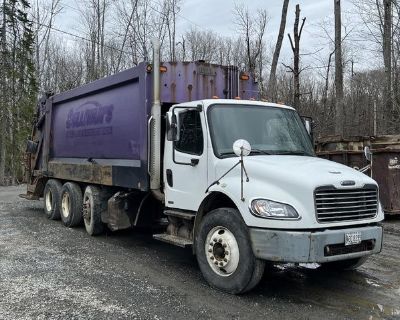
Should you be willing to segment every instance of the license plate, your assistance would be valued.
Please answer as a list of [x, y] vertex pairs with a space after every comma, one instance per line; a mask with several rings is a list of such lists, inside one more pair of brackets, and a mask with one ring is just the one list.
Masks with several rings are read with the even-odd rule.
[[361, 232], [354, 232], [350, 233], [345, 233], [345, 246], [357, 244], [361, 243]]

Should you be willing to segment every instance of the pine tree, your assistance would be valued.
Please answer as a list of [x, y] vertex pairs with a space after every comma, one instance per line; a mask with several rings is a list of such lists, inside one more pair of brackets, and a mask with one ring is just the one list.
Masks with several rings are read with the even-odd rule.
[[25, 0], [3, 0], [1, 11], [1, 40], [0, 103], [0, 183], [4, 183], [6, 178], [10, 178], [13, 183], [23, 176], [23, 157], [26, 137], [29, 135], [37, 91], [33, 58], [34, 36], [32, 28], [32, 21], [28, 19], [29, 2]]

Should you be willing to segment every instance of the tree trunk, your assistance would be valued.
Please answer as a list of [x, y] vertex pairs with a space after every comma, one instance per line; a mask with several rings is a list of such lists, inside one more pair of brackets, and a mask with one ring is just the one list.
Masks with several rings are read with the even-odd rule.
[[342, 51], [342, 45], [341, 26], [342, 28], [341, 19], [341, 0], [334, 0], [335, 29], [335, 88], [336, 92], [335, 115], [335, 134], [340, 135], [344, 135], [344, 114], [343, 95], [344, 97], [343, 88], [343, 74]]
[[293, 53], [293, 68], [289, 67], [289, 68], [293, 74], [293, 85], [294, 89], [293, 100], [293, 106], [297, 109], [300, 105], [300, 95], [301, 97], [300, 88], [300, 72], [301, 74], [300, 65], [300, 41], [302, 32], [306, 19], [307, 18], [303, 18], [301, 26], [299, 29], [300, 11], [300, 6], [301, 5], [297, 4], [295, 13], [294, 32], [294, 42], [289, 33], [288, 35]]
[[0, 87], [1, 92], [0, 93], [0, 108], [1, 106], [0, 113], [0, 131], [1, 138], [0, 151], [0, 185], [4, 184], [5, 180], [6, 153], [7, 135], [7, 127], [6, 104], [7, 106], [6, 97], [6, 85], [5, 72], [7, 67], [6, 62], [7, 41], [6, 32], [6, 0], [3, 0], [2, 8], [3, 18], [3, 24], [1, 30], [2, 33], [1, 36], [2, 43], [1, 48], [1, 67], [2, 71]]
[[282, 13], [279, 32], [277, 41], [274, 52], [271, 66], [271, 70], [269, 78], [267, 94], [267, 97], [273, 101], [277, 100], [276, 99], [276, 71], [279, 58], [285, 31], [286, 22], [289, 0], [284, 0], [282, 9]]
[[[384, 0], [384, 22], [383, 45], [383, 49], [385, 72], [385, 78], [384, 101], [384, 109], [382, 113], [383, 117], [383, 122], [381, 125], [382, 128], [388, 127], [390, 122], [393, 109], [392, 90], [392, 0]], [[390, 130], [390, 128], [387, 129]]]

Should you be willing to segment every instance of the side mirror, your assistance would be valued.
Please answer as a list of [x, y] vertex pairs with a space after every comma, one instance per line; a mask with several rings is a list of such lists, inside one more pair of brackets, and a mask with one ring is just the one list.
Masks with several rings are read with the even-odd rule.
[[366, 159], [370, 162], [372, 161], [372, 153], [369, 146], [365, 146], [364, 149], [364, 155]]
[[170, 118], [168, 114], [166, 118], [167, 124], [166, 123], [167, 136], [167, 140], [170, 141], [178, 141], [179, 139], [179, 134], [178, 136], [179, 128], [176, 114], [172, 113], [171, 117]]
[[241, 139], [237, 140], [236, 140], [233, 145], [233, 150], [236, 155], [240, 157], [241, 156], [248, 156], [251, 152], [251, 147], [250, 143], [247, 140]]
[[302, 117], [303, 122], [306, 129], [309, 135], [312, 136], [313, 134], [313, 119], [310, 117]]

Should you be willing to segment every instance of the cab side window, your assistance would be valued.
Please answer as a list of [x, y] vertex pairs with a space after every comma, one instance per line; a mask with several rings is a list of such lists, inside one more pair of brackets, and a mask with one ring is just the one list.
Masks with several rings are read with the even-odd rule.
[[201, 155], [203, 152], [203, 145], [204, 145], [202, 128], [201, 124], [200, 113], [194, 109], [189, 111], [182, 112], [179, 114], [180, 132], [179, 137], [180, 137], [179, 141], [176, 141], [174, 145], [176, 150], [183, 153], [187, 153], [197, 155]]

